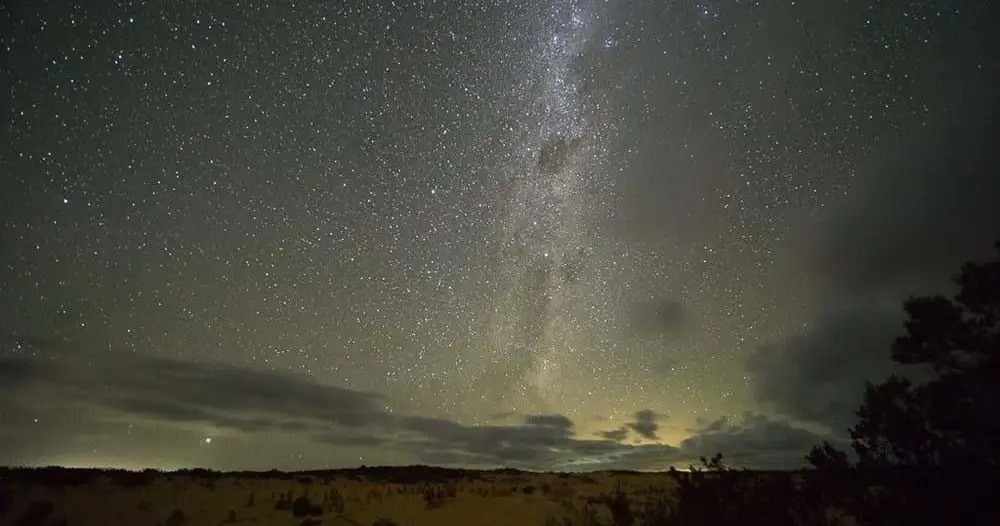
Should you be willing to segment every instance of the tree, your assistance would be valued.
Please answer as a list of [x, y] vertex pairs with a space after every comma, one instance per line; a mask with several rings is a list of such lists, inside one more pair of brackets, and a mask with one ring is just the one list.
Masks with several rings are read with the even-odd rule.
[[[867, 384], [862, 405], [856, 412], [860, 421], [850, 432], [859, 467], [910, 466], [947, 466], [951, 467], [996, 466], [1000, 457], [1000, 262], [1000, 258], [984, 263], [966, 263], [954, 281], [961, 290], [951, 299], [940, 296], [911, 298], [903, 304], [908, 317], [905, 325], [906, 333], [893, 341], [891, 358], [902, 365], [929, 365], [932, 372], [928, 381], [918, 382], [895, 375], [878, 384]], [[829, 462], [839, 464], [835, 449], [827, 445], [816, 447], [807, 457], [815, 466]], [[995, 246], [1000, 256], [999, 240]]]
[[827, 471], [834, 470], [844, 470], [850, 468], [850, 463], [845, 452], [836, 449], [828, 442], [824, 441], [822, 445], [815, 446], [806, 457], [807, 461], [816, 468]]

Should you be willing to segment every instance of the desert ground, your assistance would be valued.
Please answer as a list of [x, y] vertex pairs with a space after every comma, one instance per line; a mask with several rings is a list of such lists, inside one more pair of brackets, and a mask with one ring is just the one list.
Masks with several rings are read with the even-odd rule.
[[474, 471], [411, 467], [292, 473], [221, 473], [202, 470], [128, 472], [55, 468], [9, 469], [0, 472], [0, 525], [21, 526], [143, 526], [217, 526], [221, 524], [290, 525], [465, 526], [595, 524], [612, 524], [606, 500], [623, 491], [637, 510], [652, 497], [668, 494], [675, 483], [666, 473], [599, 472], [582, 474], [521, 472], [512, 470]]

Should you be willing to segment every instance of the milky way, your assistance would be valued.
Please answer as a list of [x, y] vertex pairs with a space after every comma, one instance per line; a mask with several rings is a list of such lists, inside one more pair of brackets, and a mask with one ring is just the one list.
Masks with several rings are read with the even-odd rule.
[[[898, 303], [912, 292], [925, 290], [992, 241], [997, 183], [978, 171], [994, 131], [996, 58], [987, 54], [995, 8], [974, 0], [900, 2], [418, 1], [361, 0], [346, 2], [17, 2], [0, 8], [4, 107], [0, 164], [0, 390], [15, 394], [0, 399], [0, 462], [290, 468], [381, 463], [659, 468], [731, 448], [759, 467], [797, 464], [811, 442], [840, 437], [867, 376], [888, 372], [880, 351], [900, 326]], [[934, 258], [923, 258], [915, 247], [933, 247]]]
[[586, 190], [588, 179], [601, 176], [596, 146], [602, 141], [587, 112], [581, 65], [593, 31], [592, 8], [582, 2], [557, 4], [542, 18], [540, 34], [534, 38], [537, 57], [529, 61], [519, 84], [513, 87], [525, 110], [518, 119], [527, 124], [523, 137], [513, 145], [518, 150], [504, 169], [509, 171], [509, 189], [503, 196], [492, 273], [495, 290], [484, 334], [489, 334], [487, 375], [504, 374], [502, 398], [511, 397], [523, 406], [512, 405], [506, 410], [547, 410], [552, 386], [559, 385], [561, 370], [579, 361], [580, 329], [572, 324], [580, 319], [578, 296], [582, 296], [580, 279], [590, 242], [588, 232], [581, 230], [587, 219]]

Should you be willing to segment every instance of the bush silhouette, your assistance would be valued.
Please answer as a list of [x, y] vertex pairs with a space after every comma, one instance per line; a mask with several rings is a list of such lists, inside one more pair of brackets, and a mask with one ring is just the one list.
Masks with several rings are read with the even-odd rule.
[[18, 519], [16, 523], [17, 526], [44, 526], [54, 511], [54, 507], [53, 503], [47, 500], [32, 501], [23, 513]]
[[701, 467], [691, 466], [689, 473], [672, 469], [668, 471], [677, 484], [677, 491], [671, 496], [663, 495], [648, 501], [640, 515], [638, 524], [645, 526], [689, 526], [712, 524], [738, 524], [742, 526], [796, 526], [809, 525], [824, 526], [832, 524], [824, 509], [808, 498], [808, 492], [797, 489], [792, 479], [793, 473], [764, 473], [732, 469], [725, 465], [722, 454], [720, 453], [710, 458], [700, 457]]
[[609, 496], [605, 502], [611, 514], [613, 526], [631, 526], [634, 521], [634, 516], [631, 509], [631, 503], [626, 494], [622, 491], [618, 491], [613, 498]]
[[179, 526], [183, 524], [190, 519], [179, 509], [174, 509], [173, 511], [164, 523], [164, 526]]
[[304, 496], [300, 496], [293, 501], [291, 505], [291, 510], [294, 517], [299, 518], [310, 517], [322, 515], [322, 508], [312, 505], [308, 498]]

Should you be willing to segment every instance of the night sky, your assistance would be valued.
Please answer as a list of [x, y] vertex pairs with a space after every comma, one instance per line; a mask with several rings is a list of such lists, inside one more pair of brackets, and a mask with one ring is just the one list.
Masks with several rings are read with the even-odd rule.
[[987, 257], [1000, 233], [1000, 168], [997, 161], [1000, 16], [994, 2], [969, 0], [873, 1], [476, 0], [243, 2], [22, 0], [0, 6], [2, 125], [0, 171], [0, 464], [229, 469], [302, 469], [385, 463], [568, 470], [613, 468], [660, 469], [721, 451], [736, 465], [794, 468], [815, 442], [842, 444], [865, 383], [890, 373], [889, 344], [903, 329], [901, 303], [908, 295], [946, 292], [962, 261]]

